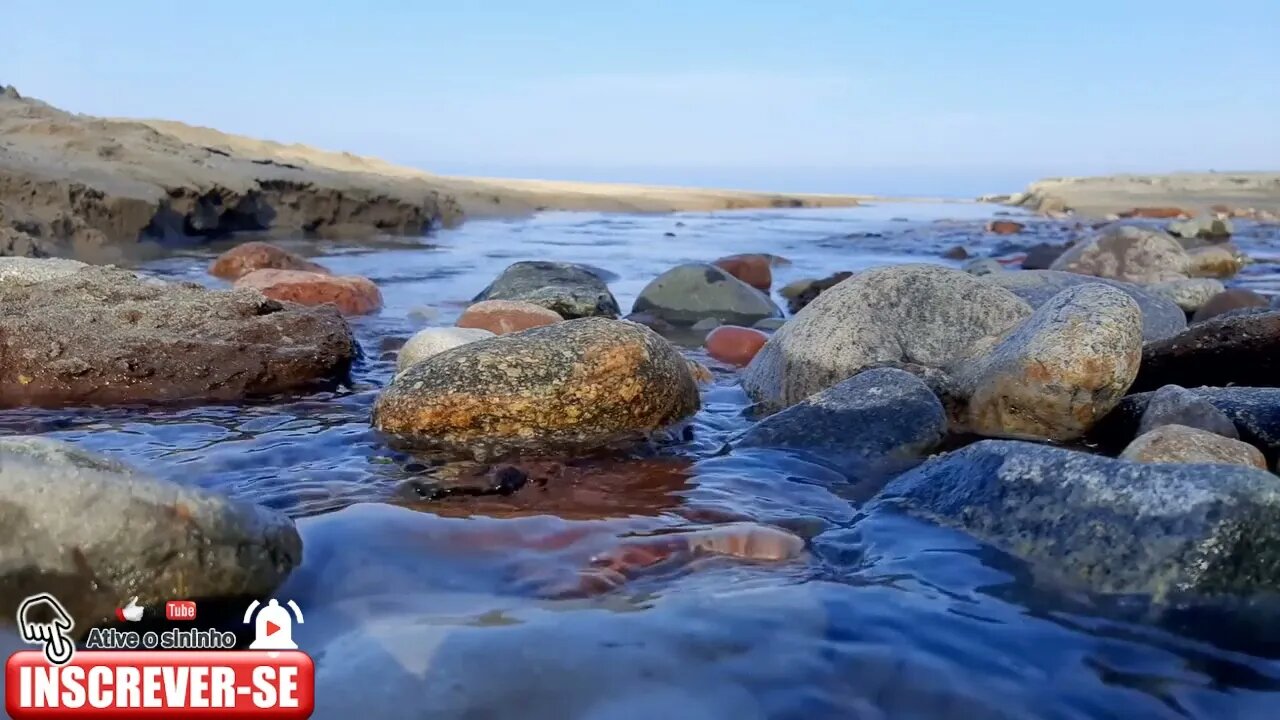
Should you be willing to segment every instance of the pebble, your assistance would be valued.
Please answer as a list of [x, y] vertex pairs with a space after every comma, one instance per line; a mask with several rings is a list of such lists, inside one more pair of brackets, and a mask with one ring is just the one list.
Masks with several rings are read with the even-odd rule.
[[458, 328], [475, 328], [487, 330], [497, 335], [501, 335], [560, 322], [564, 319], [557, 313], [542, 306], [520, 301], [498, 300], [488, 300], [475, 303], [467, 308], [456, 322]]
[[768, 340], [769, 336], [758, 330], [736, 326], [727, 325], [716, 328], [707, 336], [705, 344], [708, 354], [716, 360], [739, 367], [746, 367]]

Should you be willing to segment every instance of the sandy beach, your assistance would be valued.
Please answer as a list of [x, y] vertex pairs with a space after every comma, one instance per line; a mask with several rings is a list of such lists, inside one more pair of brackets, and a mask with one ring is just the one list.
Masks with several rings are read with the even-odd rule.
[[1018, 201], [1020, 205], [1042, 211], [1068, 209], [1078, 215], [1097, 217], [1125, 213], [1136, 208], [1180, 208], [1191, 214], [1206, 214], [1216, 206], [1238, 211], [1256, 210], [1271, 213], [1280, 212], [1280, 172], [1249, 172], [1229, 173], [1207, 172], [1183, 172], [1157, 175], [1140, 175], [1120, 174], [1107, 176], [1045, 179], [1032, 184]]

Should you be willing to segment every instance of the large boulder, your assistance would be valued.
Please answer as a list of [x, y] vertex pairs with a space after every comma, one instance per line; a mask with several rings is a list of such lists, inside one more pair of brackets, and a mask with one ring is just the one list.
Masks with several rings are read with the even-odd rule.
[[988, 353], [959, 363], [953, 374], [968, 399], [963, 421], [966, 430], [984, 436], [1033, 438], [1065, 441], [1078, 438], [1118, 403], [1136, 376], [1142, 352], [1142, 324], [1140, 307], [1126, 293], [1103, 284], [1087, 284], [1070, 287], [1049, 300]]
[[120, 463], [78, 449], [69, 444], [41, 437], [0, 438], [0, 525], [5, 529], [0, 544], [0, 597], [4, 618], [10, 621], [23, 597], [49, 591], [67, 607], [81, 636], [95, 624], [112, 618], [116, 607], [136, 595], [141, 605], [157, 608], [169, 599], [237, 599], [269, 597], [301, 560], [302, 543], [292, 521], [272, 511], [198, 489], [151, 478]]
[[744, 372], [743, 385], [752, 398], [771, 410], [789, 406], [868, 368], [893, 363], [908, 363], [931, 367], [945, 367], [995, 343], [999, 337], [1031, 314], [1030, 306], [1012, 293], [961, 271], [933, 265], [900, 265], [865, 271], [823, 292], [795, 317], [775, 333]]
[[1123, 291], [1137, 302], [1142, 311], [1143, 333], [1145, 341], [1157, 340], [1173, 336], [1187, 327], [1186, 314], [1174, 302], [1159, 294], [1133, 284], [1068, 272], [1045, 270], [1025, 270], [985, 276], [983, 280], [1007, 289], [1025, 300], [1033, 307], [1039, 307], [1066, 288], [1088, 283], [1101, 283]]
[[633, 323], [588, 317], [470, 343], [411, 365], [386, 388], [375, 403], [373, 419], [375, 427], [406, 444], [481, 458], [494, 457], [515, 451], [530, 452], [589, 449], [648, 434], [693, 414], [699, 407], [698, 391], [686, 360], [672, 345], [648, 329]]
[[270, 300], [253, 290], [213, 291], [194, 284], [153, 282], [115, 268], [91, 267], [40, 282], [0, 281], [0, 405], [108, 404], [189, 399], [226, 400], [329, 386], [346, 379], [357, 348], [349, 327], [334, 308], [309, 308]]
[[1042, 572], [1098, 592], [1150, 594], [1160, 601], [1181, 592], [1205, 595], [1280, 591], [1280, 478], [1260, 470], [1225, 466], [1134, 463], [1025, 442], [988, 440], [930, 460], [888, 485], [871, 511], [896, 508], [966, 531], [1039, 567]]
[[256, 270], [267, 269], [291, 270], [329, 274], [328, 269], [287, 250], [266, 242], [250, 241], [239, 245], [221, 254], [210, 264], [209, 271], [212, 276], [232, 281], [236, 280]]
[[714, 319], [724, 323], [748, 326], [761, 319], [781, 316], [781, 311], [766, 294], [740, 280], [722, 268], [705, 264], [694, 263], [675, 267], [663, 273], [645, 286], [634, 303], [633, 312], [650, 314], [675, 325], [690, 325], [706, 319]]
[[1169, 424], [1160, 426], [1137, 437], [1121, 454], [1121, 459], [1142, 463], [1222, 464], [1267, 469], [1266, 461], [1262, 453], [1255, 447], [1240, 441], [1202, 430], [1182, 425]]
[[1052, 265], [1050, 269], [1144, 284], [1186, 277], [1190, 261], [1186, 252], [1176, 240], [1163, 232], [1134, 226], [1120, 225], [1107, 227], [1095, 237], [1078, 243], [1065, 251]]
[[902, 370], [882, 368], [866, 371], [826, 389], [756, 424], [732, 444], [739, 448], [761, 447], [798, 450], [818, 457], [836, 466], [848, 474], [860, 476], [900, 470], [902, 465], [923, 457], [939, 445], [947, 432], [947, 417], [939, 400], [920, 379]]
[[619, 313], [618, 304], [597, 269], [577, 264], [540, 261], [525, 261], [511, 264], [487, 287], [474, 298], [475, 302], [486, 300], [513, 300], [527, 302], [547, 308], [567, 319], [597, 316], [616, 318]]
[[1147, 344], [1144, 348], [1141, 368], [1133, 386], [1134, 391], [1152, 390], [1172, 383], [1186, 387], [1239, 385], [1267, 387], [1280, 385], [1280, 311], [1243, 316], [1222, 316], [1195, 324], [1176, 336]]

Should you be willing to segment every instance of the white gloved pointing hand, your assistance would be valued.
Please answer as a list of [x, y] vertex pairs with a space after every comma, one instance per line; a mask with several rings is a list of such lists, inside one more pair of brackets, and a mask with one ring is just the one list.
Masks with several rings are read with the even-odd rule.
[[136, 604], [138, 598], [135, 595], [130, 601], [128, 605], [123, 608], [122, 613], [125, 620], [131, 622], [137, 622], [142, 619], [144, 608]]

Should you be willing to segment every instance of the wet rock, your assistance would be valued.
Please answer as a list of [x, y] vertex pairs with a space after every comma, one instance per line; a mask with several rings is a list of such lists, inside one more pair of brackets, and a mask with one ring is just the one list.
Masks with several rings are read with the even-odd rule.
[[475, 297], [473, 301], [494, 300], [513, 300], [527, 302], [547, 308], [567, 319], [598, 316], [614, 318], [620, 313], [617, 302], [595, 268], [569, 263], [528, 261], [514, 263], [503, 271], [491, 284]]
[[899, 265], [868, 270], [826, 291], [775, 334], [745, 370], [742, 384], [754, 400], [773, 410], [790, 406], [865, 369], [889, 362], [915, 363], [929, 367], [944, 367], [994, 343], [998, 337], [1032, 313], [1028, 305], [1014, 294], [960, 271], [933, 265]]
[[1134, 391], [1152, 390], [1171, 384], [1193, 387], [1204, 385], [1216, 386], [1235, 385], [1267, 387], [1280, 384], [1280, 312], [1273, 311], [1242, 317], [1219, 317], [1195, 324], [1176, 336], [1149, 343], [1144, 347], [1142, 363], [1133, 387]]
[[490, 338], [496, 336], [492, 331], [480, 328], [426, 328], [411, 337], [400, 350], [397, 359], [397, 372], [402, 372], [414, 364], [440, 353], [468, 343]]
[[1230, 220], [1224, 218], [1208, 217], [1201, 217], [1171, 222], [1166, 228], [1167, 232], [1177, 237], [1186, 238], [1196, 238], [1219, 241], [1229, 238], [1234, 233], [1234, 228]]
[[1030, 318], [1016, 328], [990, 352], [959, 363], [953, 374], [969, 399], [964, 423], [968, 431], [981, 435], [1068, 441], [1079, 437], [1121, 400], [1137, 373], [1142, 351], [1141, 310], [1126, 293], [1106, 285], [1091, 283], [1068, 288], [1038, 308]]
[[1238, 440], [1238, 432], [1234, 424], [1224, 413], [1203, 397], [1177, 385], [1167, 385], [1151, 394], [1137, 427], [1137, 434], [1142, 435], [1164, 425], [1175, 425], [1193, 428]]
[[802, 280], [790, 283], [778, 292], [787, 300], [788, 310], [793, 316], [810, 303], [824, 291], [851, 277], [854, 273], [847, 271], [842, 271], [822, 279], [816, 280]]
[[712, 264], [745, 283], [761, 291], [768, 292], [772, 284], [772, 274], [771, 270], [772, 262], [771, 256], [759, 254], [743, 254], [725, 257], [715, 260]]
[[241, 244], [219, 255], [210, 265], [208, 273], [219, 278], [234, 281], [256, 270], [267, 269], [290, 270], [329, 274], [329, 269], [270, 243], [254, 241]]
[[759, 422], [732, 444], [739, 448], [759, 447], [798, 450], [818, 457], [840, 468], [843, 472], [861, 477], [901, 470], [903, 466], [926, 455], [939, 445], [947, 430], [947, 418], [941, 402], [918, 377], [898, 369], [880, 368], [859, 373]]
[[1186, 273], [1193, 277], [1203, 277], [1224, 279], [1232, 277], [1238, 273], [1244, 266], [1246, 260], [1237, 252], [1226, 246], [1219, 245], [1194, 249], [1187, 251], [1189, 262]]
[[653, 280], [642, 290], [633, 307], [633, 312], [652, 314], [676, 325], [691, 325], [703, 319], [714, 318], [726, 323], [749, 325], [760, 319], [781, 316], [781, 312], [768, 296], [715, 266], [695, 263], [678, 266], [665, 272]]
[[1261, 470], [1219, 466], [1134, 463], [1024, 442], [987, 440], [927, 462], [888, 485], [871, 511], [896, 508], [958, 528], [1037, 565], [1041, 572], [1102, 593], [1142, 593], [1162, 600], [1175, 593], [1243, 594], [1280, 589], [1280, 479]]
[[1213, 433], [1177, 424], [1160, 426], [1139, 436], [1121, 453], [1121, 459], [1141, 463], [1221, 464], [1267, 469], [1266, 460], [1258, 449], [1248, 444]]
[[962, 267], [963, 271], [972, 275], [979, 276], [987, 275], [1004, 272], [1004, 266], [997, 260], [990, 258], [975, 258], [965, 263]]
[[253, 271], [241, 277], [234, 285], [237, 289], [248, 288], [260, 291], [265, 297], [284, 302], [291, 302], [308, 306], [333, 305], [346, 315], [361, 315], [375, 312], [382, 308], [382, 296], [377, 286], [369, 279], [359, 276], [337, 276], [328, 274], [291, 270], [264, 269]]
[[1223, 292], [1225, 288], [1220, 281], [1208, 278], [1189, 278], [1166, 281], [1148, 286], [1147, 290], [1170, 300], [1179, 306], [1184, 312], [1193, 313], [1199, 310], [1215, 296]]
[[[1192, 323], [1199, 323], [1225, 314], [1235, 310], [1246, 308], [1270, 308], [1270, 302], [1266, 297], [1246, 288], [1232, 288], [1215, 294], [1196, 309], [1192, 319]], [[1201, 282], [1218, 282], [1210, 279], [1202, 279]]]
[[724, 324], [717, 318], [704, 318], [694, 323], [689, 329], [695, 331], [708, 332], [722, 326]]
[[559, 314], [541, 306], [519, 301], [489, 300], [471, 304], [456, 322], [457, 327], [486, 329], [494, 334], [501, 335], [556, 323], [564, 320]]
[[1068, 245], [1057, 245], [1046, 243], [1039, 243], [1027, 249], [1026, 254], [1021, 266], [1025, 270], [1048, 270], [1058, 258], [1068, 249]]
[[[1280, 457], [1280, 388], [1252, 387], [1230, 387], [1224, 388], [1202, 387], [1186, 391], [1204, 400], [1223, 413], [1238, 432], [1239, 439], [1261, 449], [1273, 463]], [[1156, 392], [1143, 392], [1127, 396], [1107, 418], [1096, 426], [1088, 439], [1109, 452], [1118, 452], [1145, 428], [1145, 413], [1155, 402]], [[1183, 413], [1170, 416], [1187, 425], [1232, 437], [1237, 437], [1221, 430], [1220, 421], [1205, 422], [1201, 413]]]
[[508, 453], [587, 449], [647, 435], [693, 414], [699, 406], [697, 389], [687, 362], [673, 346], [648, 329], [633, 323], [587, 317], [475, 342], [413, 364], [385, 389], [374, 406], [374, 427], [407, 444], [484, 458]]
[[4, 406], [126, 403], [189, 399], [222, 400], [331, 386], [345, 379], [357, 349], [349, 327], [335, 310], [282, 304], [251, 290], [214, 291], [192, 284], [149, 281], [115, 268], [89, 267], [74, 273], [32, 284], [0, 281], [0, 401]]
[[625, 316], [624, 320], [645, 326], [664, 336], [676, 333], [676, 327], [669, 322], [648, 312], [633, 312]]
[[70, 259], [50, 258], [2, 257], [0, 261], [0, 283], [9, 282], [33, 283], [72, 275], [89, 266], [84, 263]]
[[689, 360], [688, 363], [691, 374], [695, 382], [700, 385], [714, 383], [714, 376], [708, 367], [696, 361]]
[[1168, 338], [1186, 329], [1186, 315], [1175, 303], [1160, 295], [1129, 283], [1071, 273], [1045, 270], [1000, 273], [982, 279], [1009, 290], [1023, 299], [1033, 307], [1039, 307], [1064, 289], [1087, 283], [1101, 283], [1123, 291], [1137, 302], [1142, 311], [1144, 339], [1148, 341]]
[[1110, 226], [1091, 239], [1080, 242], [1068, 249], [1052, 264], [1051, 269], [1142, 284], [1147, 284], [1186, 277], [1190, 262], [1187, 253], [1175, 239], [1161, 232], [1133, 226]]
[[1162, 219], [1185, 218], [1193, 216], [1194, 213], [1175, 207], [1137, 207], [1127, 211], [1118, 213], [1119, 217], [1126, 218]]
[[1000, 235], [1009, 235], [1021, 233], [1025, 227], [1024, 224], [1012, 221], [1004, 220], [990, 221], [986, 227], [987, 232]]
[[239, 502], [193, 487], [157, 480], [115, 461], [80, 450], [70, 444], [42, 437], [7, 437], [0, 440], [0, 525], [6, 529], [0, 545], [0, 589], [5, 617], [11, 619], [24, 596], [49, 591], [64, 603], [76, 622], [75, 632], [82, 637], [94, 624], [111, 619], [120, 604], [136, 594], [141, 605], [155, 607], [172, 598], [231, 599], [269, 597], [302, 559], [301, 541], [291, 520], [267, 509]]
[[786, 322], [785, 318], [765, 318], [753, 323], [752, 328], [764, 331], [771, 332], [775, 331], [781, 328]]
[[720, 326], [707, 335], [705, 345], [708, 353], [712, 358], [728, 364], [740, 367], [746, 366], [754, 357], [768, 340], [769, 336], [758, 330], [736, 326]]
[[946, 251], [941, 256], [946, 259], [957, 260], [965, 260], [969, 258], [969, 252], [962, 246], [955, 246]]

